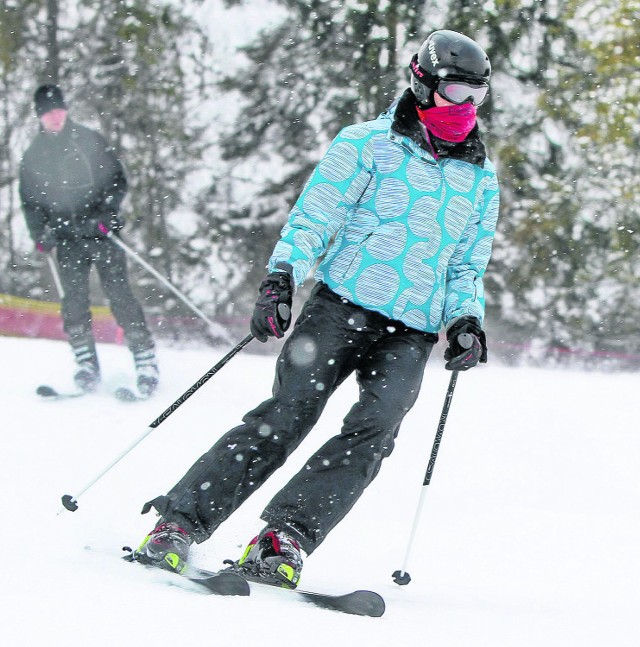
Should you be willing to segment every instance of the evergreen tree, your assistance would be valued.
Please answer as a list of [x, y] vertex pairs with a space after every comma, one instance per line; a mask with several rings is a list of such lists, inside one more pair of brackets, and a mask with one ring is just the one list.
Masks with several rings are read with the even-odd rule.
[[[21, 259], [20, 241], [13, 240], [16, 219], [22, 217], [16, 198], [17, 163], [37, 125], [32, 108], [33, 89], [41, 82], [57, 80], [64, 89], [76, 119], [100, 130], [117, 149], [128, 170], [131, 191], [125, 205], [126, 239], [208, 313], [237, 320], [244, 331], [266, 261], [288, 212], [310, 172], [341, 126], [376, 117], [408, 84], [407, 62], [430, 30], [447, 27], [468, 34], [487, 48], [494, 70], [490, 99], [479, 111], [483, 133], [502, 184], [502, 212], [487, 281], [488, 324], [493, 339], [596, 351], [634, 352], [640, 287], [635, 260], [638, 253], [638, 157], [640, 0], [603, 3], [596, 0], [461, 0], [457, 2], [366, 0], [272, 0], [287, 11], [286, 21], [258, 35], [239, 52], [240, 65], [216, 86], [211, 51], [202, 30], [188, 16], [191, 3], [133, 0], [21, 0], [0, 4], [0, 70], [3, 92], [0, 102], [0, 266], [12, 269], [0, 274], [0, 290], [42, 297], [42, 257], [32, 253]], [[217, 176], [192, 208], [187, 188], [208, 147], [218, 144], [217, 124], [207, 124], [199, 106], [220, 90], [237, 100], [237, 120], [221, 137]], [[147, 302], [158, 312], [188, 313], [142, 269], [132, 266], [137, 284], [142, 284]], [[250, 0], [223, 0], [225, 5], [251, 4]]]
[[[88, 115], [96, 116], [101, 130], [116, 148], [127, 169], [130, 188], [124, 212], [129, 224], [124, 233], [128, 240], [137, 244], [159, 272], [175, 283], [182, 283], [193, 264], [203, 260], [191, 244], [190, 227], [183, 227], [178, 214], [186, 199], [187, 178], [200, 164], [206, 144], [202, 137], [205, 125], [197, 125], [191, 114], [200, 99], [198, 79], [209, 54], [206, 39], [200, 28], [173, 2], [148, 3], [141, 0], [82, 0], [80, 18], [74, 29], [76, 46], [71, 74], [75, 100]], [[163, 313], [184, 313], [183, 307], [152, 278], [134, 266], [138, 284], [149, 286], [146, 296], [147, 306], [163, 304]]]
[[[505, 92], [503, 101], [515, 126], [507, 142], [497, 142], [506, 199], [497, 259], [503, 261], [501, 269], [491, 275], [506, 279], [502, 290], [513, 306], [502, 311], [503, 319], [512, 323], [529, 339], [537, 339], [554, 348], [599, 353], [629, 350], [638, 317], [638, 280], [632, 268], [638, 249], [636, 227], [638, 208], [632, 197], [637, 186], [637, 136], [632, 133], [637, 122], [638, 82], [632, 71], [638, 67], [638, 1], [622, 2], [606, 8], [600, 3], [546, 1], [529, 4], [526, 13], [520, 9], [520, 39], [508, 38], [503, 41], [512, 43], [509, 61], [514, 61], [523, 43], [530, 52], [532, 41], [540, 44], [535, 64], [525, 76], [512, 75], [535, 100], [520, 123], [513, 112], [516, 107]], [[504, 30], [504, 13], [496, 29]]]
[[638, 193], [640, 182], [637, 171], [640, 159], [640, 132], [637, 126], [640, 116], [640, 80], [637, 73], [640, 60], [640, 0], [625, 0], [608, 5], [569, 2], [570, 20], [580, 27], [581, 70], [569, 70], [559, 79], [561, 89], [556, 104], [566, 123], [570, 125], [582, 169], [575, 187], [581, 198], [581, 213], [575, 226], [585, 250], [581, 266], [576, 267], [574, 282], [576, 309], [582, 309], [580, 332], [583, 344], [597, 350], [618, 351], [628, 354], [638, 352], [637, 323], [640, 317], [640, 277], [636, 268], [640, 245]]
[[581, 164], [575, 124], [568, 121], [565, 108], [567, 96], [575, 97], [585, 90], [590, 58], [583, 48], [568, 3], [551, 0], [531, 0], [520, 2], [497, 0], [489, 11], [479, 10], [475, 3], [468, 0], [451, 5], [449, 24], [485, 42], [494, 68], [491, 99], [483, 111], [491, 154], [498, 167], [501, 187], [501, 215], [491, 268], [487, 277], [489, 318], [507, 341], [540, 342], [545, 346], [561, 349], [584, 345], [588, 334], [584, 309], [584, 262], [597, 247], [591, 228], [583, 225], [584, 195], [576, 189], [591, 177], [591, 172]]
[[[207, 76], [210, 66], [210, 48], [202, 29], [189, 18], [186, 5], [167, 1], [150, 4], [141, 0], [81, 0], [72, 4], [55, 0], [33, 0], [21, 3], [3, 3], [2, 36], [2, 65], [5, 105], [3, 162], [1, 179], [6, 190], [0, 196], [11, 200], [7, 218], [23, 217], [16, 198], [17, 164], [37, 126], [31, 103], [33, 91], [40, 82], [56, 82], [63, 88], [74, 119], [101, 131], [118, 152], [127, 170], [130, 191], [122, 209], [128, 225], [124, 232], [125, 239], [149, 258], [156, 269], [187, 291], [194, 267], [206, 263], [207, 251], [192, 238], [197, 226], [182, 220], [197, 218], [192, 212], [185, 216], [189, 175], [200, 167], [208, 142], [204, 135], [206, 120], [197, 110], [213, 83]], [[192, 314], [136, 265], [131, 265], [135, 283], [144, 287], [147, 306], [161, 313]], [[39, 271], [44, 263], [39, 255], [29, 254], [26, 266], [12, 254], [14, 284], [11, 292], [43, 296], [27, 277], [31, 262]], [[2, 243], [0, 253], [4, 254], [14, 247]], [[41, 281], [38, 271], [33, 278]]]
[[25, 257], [21, 252], [21, 241], [15, 237], [15, 221], [22, 217], [16, 190], [19, 159], [15, 153], [26, 147], [31, 126], [34, 122], [32, 98], [32, 93], [23, 89], [32, 87], [26, 80], [33, 78], [33, 62], [43, 57], [40, 52], [46, 52], [46, 31], [40, 27], [47, 22], [46, 4], [41, 0], [23, 0], [22, 2], [3, 1], [0, 5], [0, 136], [2, 143], [0, 147], [0, 266], [4, 271], [0, 271], [0, 291], [15, 294], [33, 294], [45, 298], [51, 286], [41, 282], [45, 260], [31, 253]]
[[[241, 49], [247, 62], [221, 83], [224, 92], [239, 93], [241, 101], [236, 122], [222, 141], [223, 158], [235, 172], [217, 180], [217, 192], [213, 197], [218, 207], [231, 199], [232, 208], [210, 210], [210, 227], [215, 232], [226, 231], [227, 235], [215, 245], [220, 259], [229, 259], [229, 274], [225, 283], [227, 291], [219, 296], [229, 311], [247, 315], [250, 311], [264, 267], [288, 212], [313, 168], [340, 128], [357, 121], [375, 118], [408, 84], [408, 60], [422, 39], [416, 32], [427, 14], [440, 15], [435, 1], [389, 2], [385, 0], [337, 0], [308, 2], [276, 0], [288, 10], [287, 20], [260, 35]], [[237, 0], [225, 2], [228, 6], [243, 3]], [[243, 177], [242, 185], [232, 178]]]

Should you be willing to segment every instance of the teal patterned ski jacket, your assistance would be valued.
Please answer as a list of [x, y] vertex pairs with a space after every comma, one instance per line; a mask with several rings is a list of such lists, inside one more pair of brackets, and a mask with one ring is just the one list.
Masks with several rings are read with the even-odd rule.
[[319, 257], [325, 255], [315, 274], [315, 280], [323, 282], [333, 291], [353, 303], [425, 332], [436, 333], [461, 316], [477, 317], [481, 326], [484, 318], [483, 276], [490, 258], [499, 209], [499, 189], [494, 166], [482, 153], [479, 163], [432, 154], [413, 137], [402, 134], [395, 127], [394, 106], [374, 120], [346, 127], [340, 132], [312, 174], [292, 210], [268, 264], [268, 269], [273, 272], [277, 263], [292, 265], [295, 284], [302, 284]]

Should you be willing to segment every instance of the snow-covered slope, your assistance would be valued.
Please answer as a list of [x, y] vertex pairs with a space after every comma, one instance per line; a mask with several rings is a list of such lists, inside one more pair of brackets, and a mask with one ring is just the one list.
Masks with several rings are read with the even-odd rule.
[[[390, 574], [401, 566], [449, 376], [436, 357], [428, 367], [421, 397], [402, 428], [396, 450], [353, 511], [305, 564], [303, 586], [318, 589], [374, 588], [387, 599], [387, 611], [382, 619], [359, 618], [317, 609], [271, 590], [255, 590], [249, 599], [215, 598], [170, 586], [171, 577], [120, 561], [120, 546], [139, 542], [155, 521], [139, 514], [143, 502], [168, 489], [204, 450], [270, 392], [274, 358], [251, 356], [249, 346], [82, 497], [76, 513], [61, 511], [60, 496], [77, 492], [146, 429], [151, 422], [223, 355], [223, 350], [159, 348], [163, 382], [154, 400], [132, 404], [117, 403], [107, 392], [66, 402], [41, 402], [33, 392], [39, 383], [70, 387], [71, 354], [63, 342], [0, 338], [0, 408], [2, 415], [0, 478], [3, 532], [0, 639], [3, 645], [62, 647], [130, 645], [327, 645], [419, 645], [445, 647], [638, 646], [636, 611], [640, 600], [640, 440], [637, 407], [640, 379], [635, 375], [505, 368], [489, 364], [460, 376], [410, 564], [411, 584], [402, 588], [393, 583]], [[358, 390], [351, 380], [336, 393], [316, 429], [282, 469], [206, 543], [194, 548], [194, 562], [215, 569], [226, 557], [234, 557], [261, 526], [259, 512], [278, 486], [331, 434], [336, 433]], [[107, 390], [131, 377], [130, 357], [123, 347], [103, 346], [99, 348]]]

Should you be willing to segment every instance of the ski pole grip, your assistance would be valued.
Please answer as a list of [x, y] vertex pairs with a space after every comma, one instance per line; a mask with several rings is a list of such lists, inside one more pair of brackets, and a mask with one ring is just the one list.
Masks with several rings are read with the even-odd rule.
[[98, 228], [101, 233], [107, 235], [110, 233], [110, 229], [103, 223], [101, 221], [98, 225]]

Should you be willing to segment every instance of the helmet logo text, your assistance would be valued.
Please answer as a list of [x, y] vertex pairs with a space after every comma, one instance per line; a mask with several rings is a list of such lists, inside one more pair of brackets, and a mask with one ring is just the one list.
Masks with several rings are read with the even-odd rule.
[[428, 50], [431, 62], [433, 66], [437, 66], [440, 62], [436, 53], [436, 50], [435, 45], [432, 41], [428, 46]]

